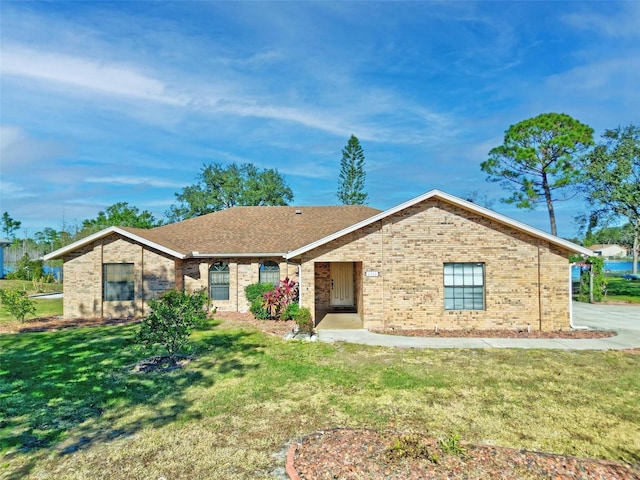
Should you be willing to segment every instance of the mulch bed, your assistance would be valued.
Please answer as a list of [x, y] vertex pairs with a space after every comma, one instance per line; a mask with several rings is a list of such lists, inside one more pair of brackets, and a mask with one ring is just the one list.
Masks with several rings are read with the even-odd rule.
[[[422, 479], [446, 480], [463, 479], [499, 479], [503, 480], [542, 479], [582, 479], [587, 480], [608, 479], [640, 479], [640, 465], [632, 465], [624, 463], [534, 452], [485, 445], [459, 444], [464, 451], [456, 453], [445, 452], [437, 438], [414, 434], [406, 435], [395, 432], [380, 432], [369, 430], [336, 429], [314, 433], [304, 438], [295, 448], [292, 479], [309, 480], [343, 480], [358, 479], [379, 480]], [[398, 449], [398, 439], [405, 438], [419, 448], [407, 449]]]
[[440, 329], [436, 332], [434, 329], [400, 329], [396, 330], [378, 330], [373, 332], [389, 335], [396, 335], [416, 337], [453, 338], [524, 338], [553, 339], [557, 338], [566, 339], [587, 339], [611, 337], [617, 335], [615, 331], [584, 330], [569, 330], [547, 331], [532, 330], [529, 332], [526, 330], [510, 330], [506, 329], [494, 330], [446, 330]]

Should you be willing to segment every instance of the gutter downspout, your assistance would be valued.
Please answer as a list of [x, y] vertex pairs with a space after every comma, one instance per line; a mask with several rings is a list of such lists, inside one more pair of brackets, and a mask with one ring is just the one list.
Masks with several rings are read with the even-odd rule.
[[287, 263], [296, 266], [298, 270], [298, 278], [299, 296], [298, 303], [301, 308], [302, 304], [302, 275], [301, 264], [297, 264], [287, 259]]
[[577, 326], [573, 324], [573, 300], [572, 296], [573, 294], [572, 275], [572, 269], [575, 265], [575, 263], [570, 263], [569, 266], [569, 312], [570, 328], [577, 330], [587, 330], [590, 328], [586, 326]]

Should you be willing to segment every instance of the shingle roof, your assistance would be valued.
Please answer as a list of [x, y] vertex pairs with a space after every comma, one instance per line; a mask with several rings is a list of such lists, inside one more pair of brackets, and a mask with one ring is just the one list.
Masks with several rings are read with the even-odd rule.
[[143, 238], [181, 253], [197, 252], [201, 255], [260, 254], [271, 253], [284, 254], [332, 234], [372, 216], [378, 214], [380, 210], [365, 206], [260, 206], [258, 207], [236, 207], [148, 230], [127, 228], [123, 229]]

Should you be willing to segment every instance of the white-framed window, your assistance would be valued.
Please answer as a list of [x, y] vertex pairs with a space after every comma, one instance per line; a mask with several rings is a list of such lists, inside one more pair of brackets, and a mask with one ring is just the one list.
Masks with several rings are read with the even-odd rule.
[[259, 282], [271, 283], [275, 286], [278, 286], [280, 281], [280, 267], [276, 262], [272, 261], [265, 261], [260, 265], [259, 272]]
[[103, 265], [103, 301], [129, 301], [134, 300], [134, 286], [135, 282], [134, 267], [134, 263], [109, 263]]
[[229, 300], [229, 282], [230, 284], [229, 265], [225, 262], [216, 262], [210, 267], [209, 274], [210, 296], [211, 300]]
[[485, 306], [485, 300], [484, 263], [444, 263], [444, 306], [445, 310], [484, 310]]

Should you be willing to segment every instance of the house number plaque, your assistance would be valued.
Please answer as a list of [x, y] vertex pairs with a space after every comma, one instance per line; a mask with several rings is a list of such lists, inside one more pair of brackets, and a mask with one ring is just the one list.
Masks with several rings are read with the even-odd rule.
[[365, 274], [366, 277], [377, 277], [379, 276], [379, 272], [377, 271], [366, 271]]

